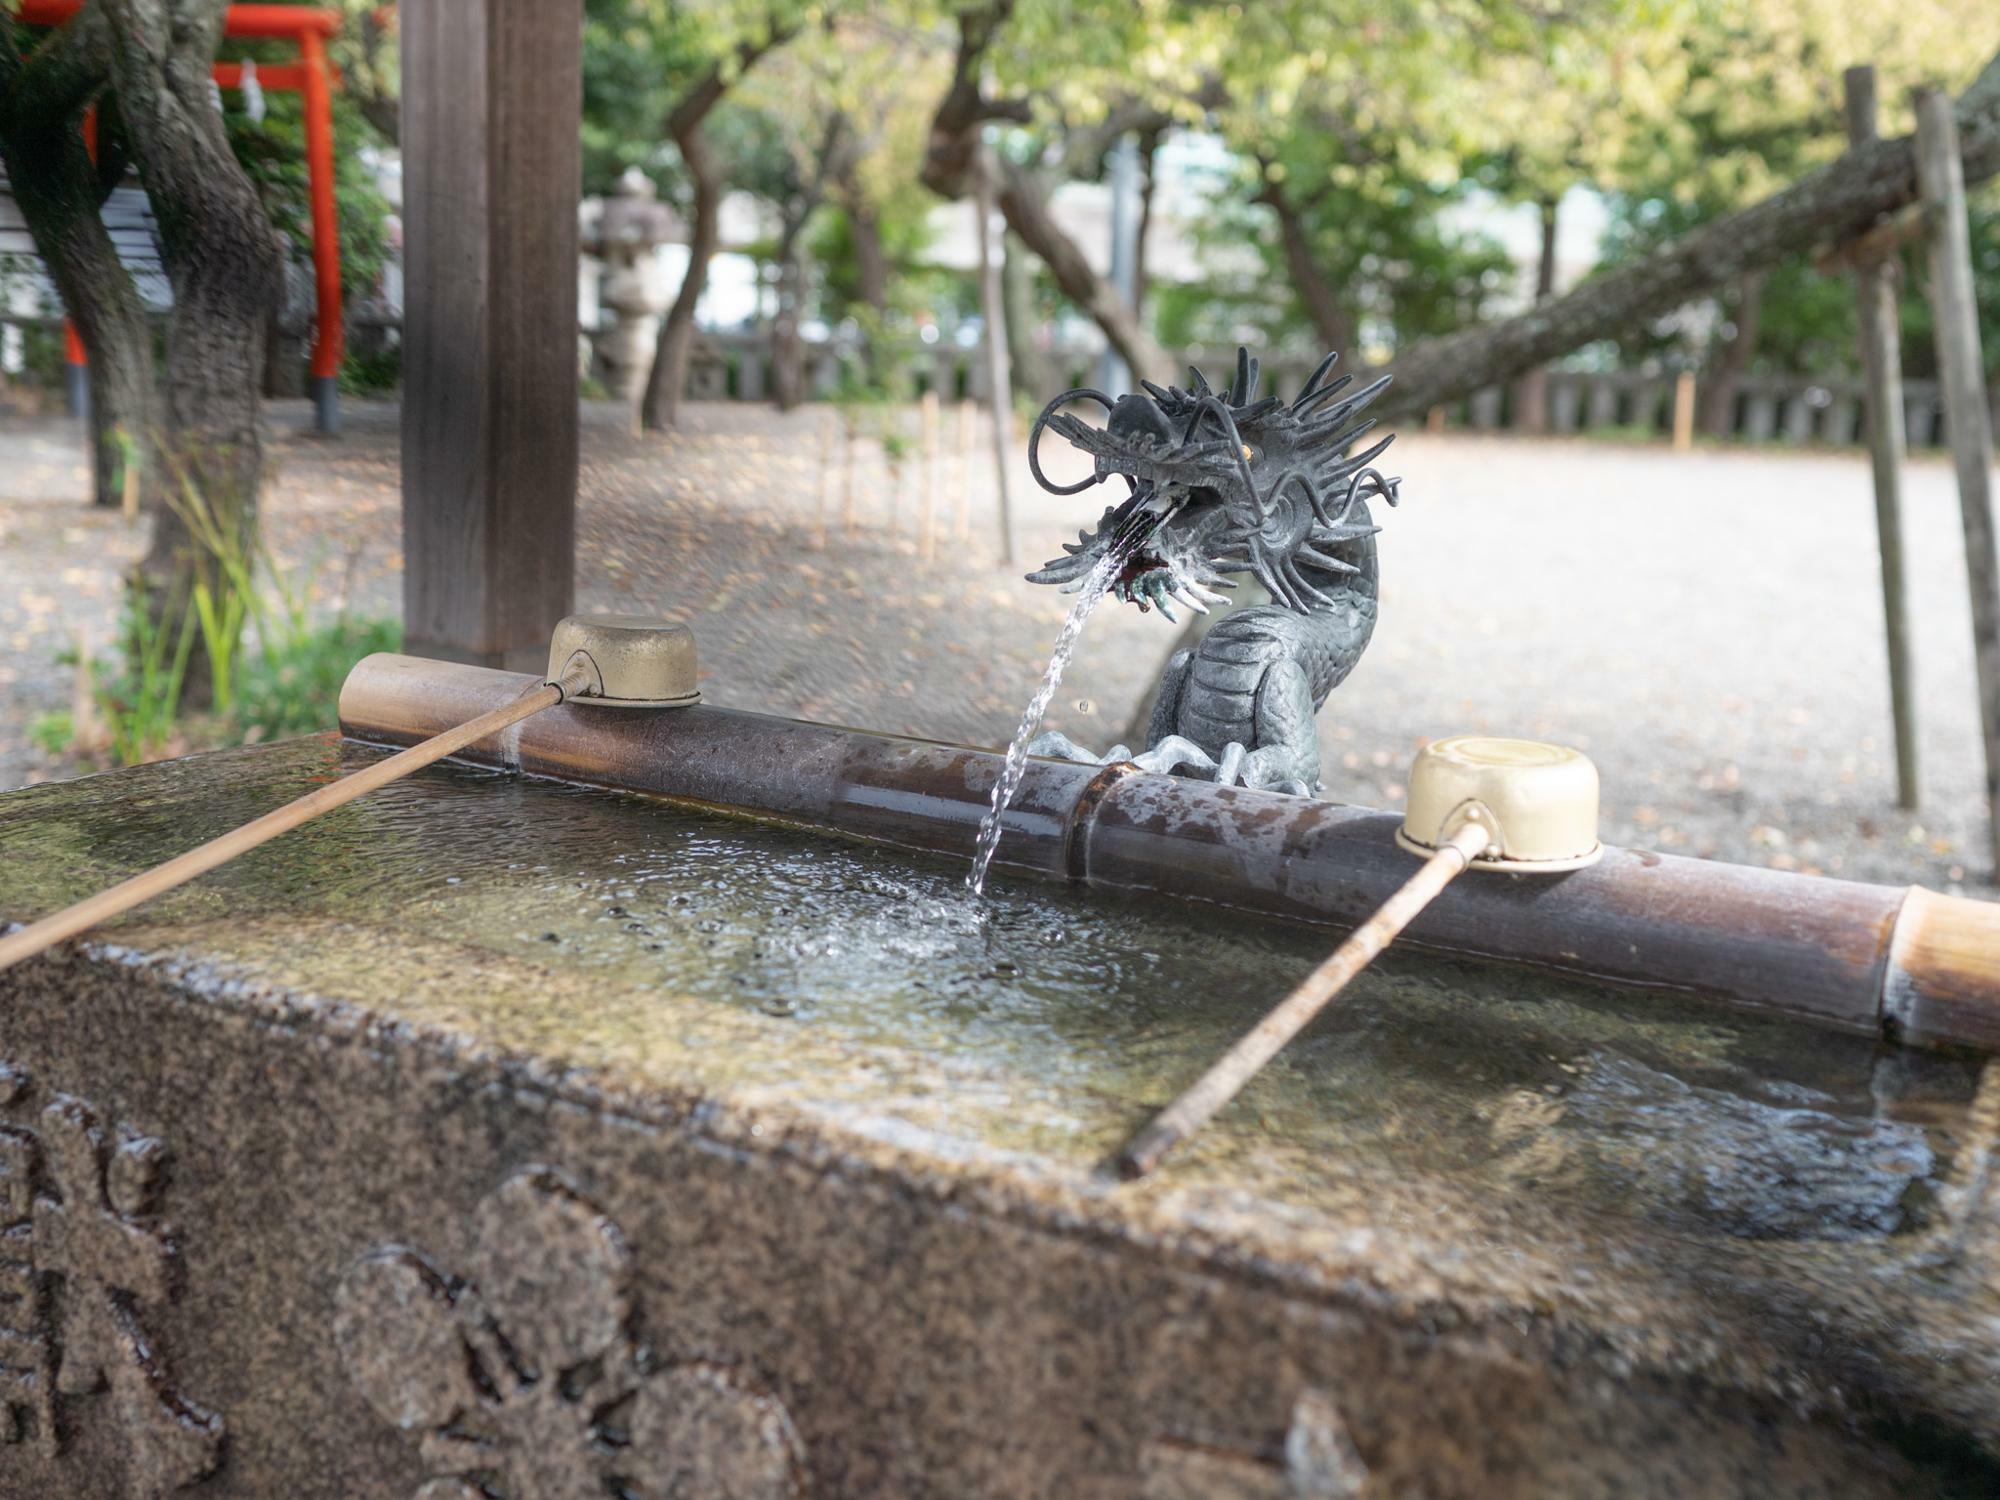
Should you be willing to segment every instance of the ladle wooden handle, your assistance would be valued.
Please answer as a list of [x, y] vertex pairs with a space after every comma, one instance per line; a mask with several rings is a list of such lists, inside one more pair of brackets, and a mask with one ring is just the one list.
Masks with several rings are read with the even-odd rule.
[[1118, 1170], [1129, 1179], [1149, 1174], [1172, 1148], [1202, 1127], [1357, 976], [1495, 837], [1489, 823], [1468, 820], [1460, 824], [1407, 882], [1394, 893], [1307, 978], [1188, 1089], [1131, 1139], [1117, 1157]]
[[0, 940], [0, 972], [208, 871], [281, 834], [561, 702], [597, 681], [593, 670], [580, 665], [566, 672], [558, 682], [540, 684], [511, 702], [314, 791], [187, 852], [27, 926]]

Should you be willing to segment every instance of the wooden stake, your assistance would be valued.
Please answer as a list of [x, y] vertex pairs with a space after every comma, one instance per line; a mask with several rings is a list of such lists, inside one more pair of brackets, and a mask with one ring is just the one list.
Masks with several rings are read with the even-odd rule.
[[565, 674], [560, 683], [542, 683], [511, 703], [442, 733], [306, 795], [179, 856], [27, 926], [0, 941], [0, 972], [219, 866], [299, 825], [557, 704], [595, 681], [595, 668], [579, 667]]
[[1675, 379], [1672, 415], [1672, 446], [1675, 451], [1684, 452], [1691, 450], [1695, 415], [1695, 377], [1692, 371], [1681, 371]]
[[1150, 1173], [1171, 1149], [1203, 1126], [1344, 989], [1494, 839], [1492, 828], [1483, 822], [1464, 821], [1410, 879], [1334, 951], [1310, 976], [1213, 1066], [1129, 1142], [1116, 1159], [1122, 1175], [1133, 1179]]
[[[1882, 256], [1853, 264], [1866, 395], [1865, 408], [1876, 511], [1899, 806], [1913, 810], [1919, 802], [1919, 764], [1900, 485], [1906, 445], [1898, 331], [1897, 275], [1893, 258]], [[1876, 139], [1876, 92], [1874, 68], [1859, 65], [1844, 74], [1849, 144], [1859, 147]]]
[[829, 540], [830, 492], [836, 480], [836, 448], [838, 415], [831, 415], [822, 420], [819, 471], [817, 478], [816, 503], [815, 550], [825, 551]]
[[984, 336], [988, 365], [1002, 561], [1012, 568], [1017, 562], [1010, 483], [1011, 424], [1011, 390], [999, 259], [993, 244], [992, 219], [994, 204], [992, 182], [994, 171], [989, 148], [982, 146], [975, 174], [978, 254]]
[[844, 412], [841, 419], [843, 428], [843, 458], [844, 476], [841, 520], [843, 535], [852, 537], [857, 528], [857, 467], [855, 422]]
[[1997, 559], [1991, 478], [1995, 455], [1990, 413], [1987, 406], [1970, 255], [1970, 239], [1958, 132], [1949, 97], [1927, 91], [1917, 98], [1917, 162], [1920, 193], [1932, 222], [1929, 249], [1929, 287], [1948, 430], [1958, 482], [1972, 612], [1977, 683], [1985, 754], [1991, 868], [2000, 872], [2000, 563]]
[[954, 536], [960, 540], [968, 539], [970, 532], [970, 505], [973, 469], [973, 456], [976, 426], [976, 405], [971, 399], [962, 399], [958, 405], [957, 454], [954, 511]]
[[920, 452], [921, 510], [919, 528], [919, 554], [927, 561], [935, 555], [935, 516], [940, 489], [941, 427], [939, 398], [934, 390], [927, 390], [920, 399]]

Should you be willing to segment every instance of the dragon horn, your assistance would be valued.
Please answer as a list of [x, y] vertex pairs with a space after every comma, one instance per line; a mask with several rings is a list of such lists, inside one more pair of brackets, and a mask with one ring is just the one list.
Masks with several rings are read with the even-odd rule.
[[1319, 383], [1328, 373], [1339, 359], [1339, 352], [1336, 350], [1328, 353], [1308, 378], [1293, 404], [1293, 410], [1298, 411], [1306, 400], [1313, 394]]
[[[1388, 448], [1394, 439], [1394, 433], [1385, 436], [1360, 454], [1337, 458], [1329, 465], [1322, 469], [1321, 476], [1328, 479], [1341, 478], [1366, 468]], [[1356, 438], [1375, 425], [1374, 418], [1357, 431]]]
[[1321, 387], [1303, 393], [1292, 409], [1303, 417], [1318, 408], [1352, 384], [1357, 376], [1350, 372], [1343, 375]]
[[1198, 367], [1190, 365], [1189, 369], [1191, 381], [1191, 393], [1197, 397], [1211, 393], [1212, 389], [1205, 377]]

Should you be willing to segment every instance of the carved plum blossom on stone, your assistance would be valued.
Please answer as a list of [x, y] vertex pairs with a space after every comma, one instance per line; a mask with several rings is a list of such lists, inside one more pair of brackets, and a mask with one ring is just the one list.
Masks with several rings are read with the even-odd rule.
[[400, 1246], [379, 1246], [350, 1266], [336, 1293], [334, 1332], [341, 1358], [364, 1399], [385, 1421], [418, 1435], [423, 1460], [433, 1474], [413, 1500], [560, 1500], [618, 1492], [644, 1500], [797, 1500], [804, 1493], [802, 1448], [783, 1405], [721, 1366], [702, 1362], [657, 1366], [633, 1337], [632, 1257], [616, 1225], [552, 1168], [521, 1171], [476, 1209], [475, 1252], [463, 1278], [446, 1274], [419, 1252]]
[[[180, 1394], [144, 1328], [145, 1314], [179, 1297], [178, 1259], [172, 1234], [160, 1215], [167, 1157], [161, 1141], [106, 1122], [81, 1099], [57, 1094], [30, 1127], [0, 1126], [0, 1416], [0, 1439], [34, 1442], [45, 1458], [61, 1454], [64, 1434], [58, 1396], [84, 1398], [105, 1391], [126, 1446], [129, 1492], [150, 1500], [209, 1477], [221, 1463], [223, 1420]], [[0, 1105], [20, 1105], [29, 1094], [26, 1074], [0, 1062]]]

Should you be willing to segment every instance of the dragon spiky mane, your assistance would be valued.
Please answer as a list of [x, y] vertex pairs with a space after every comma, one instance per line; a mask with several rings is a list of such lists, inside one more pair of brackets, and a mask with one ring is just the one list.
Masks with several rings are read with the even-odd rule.
[[[1356, 567], [1338, 554], [1346, 545], [1375, 533], [1363, 504], [1359, 521], [1351, 520], [1358, 500], [1377, 497], [1396, 503], [1398, 484], [1372, 467], [1392, 439], [1387, 436], [1357, 454], [1348, 451], [1377, 424], [1359, 415], [1390, 384], [1387, 376], [1352, 391], [1353, 375], [1327, 380], [1338, 354], [1327, 355], [1291, 402], [1258, 394], [1259, 360], [1239, 348], [1235, 378], [1226, 391], [1218, 394], [1198, 369], [1191, 369], [1189, 389], [1141, 381], [1142, 391], [1113, 400], [1092, 388], [1067, 391], [1047, 404], [1030, 431], [1029, 462], [1037, 482], [1055, 494], [1072, 494], [1119, 473], [1135, 486], [1132, 499], [1107, 511], [1095, 534], [1086, 531], [1068, 553], [1034, 576], [1039, 582], [1068, 582], [1088, 571], [1091, 556], [1142, 500], [1189, 510], [1179, 560], [1190, 582], [1203, 589], [1226, 586], [1224, 572], [1249, 572], [1279, 602], [1300, 614], [1335, 604], [1322, 587]], [[1062, 487], [1048, 480], [1039, 463], [1039, 441], [1050, 430], [1094, 458], [1093, 474]], [[1079, 400], [1095, 400], [1109, 412], [1105, 427], [1092, 426], [1062, 409]]]

